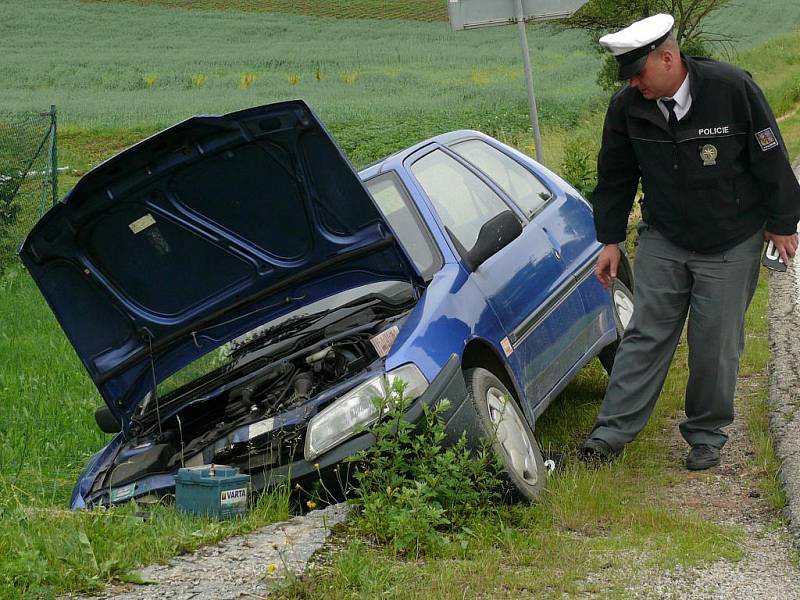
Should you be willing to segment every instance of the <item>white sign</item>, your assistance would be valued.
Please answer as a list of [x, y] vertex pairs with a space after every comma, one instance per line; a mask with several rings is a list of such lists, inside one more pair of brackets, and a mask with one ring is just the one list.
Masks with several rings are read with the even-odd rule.
[[[451, 27], [456, 31], [465, 29], [513, 24], [517, 22], [516, 0], [448, 0], [448, 11]], [[569, 17], [588, 1], [586, 0], [522, 0], [523, 17], [525, 21], [551, 20]]]
[[589, 0], [448, 0], [449, 20], [452, 28], [456, 31], [472, 28], [516, 24], [519, 32], [527, 88], [530, 117], [536, 152], [536, 160], [543, 164], [544, 160], [542, 149], [541, 134], [538, 121], [538, 111], [535, 98], [532, 69], [525, 25], [527, 21], [556, 19], [568, 17]]

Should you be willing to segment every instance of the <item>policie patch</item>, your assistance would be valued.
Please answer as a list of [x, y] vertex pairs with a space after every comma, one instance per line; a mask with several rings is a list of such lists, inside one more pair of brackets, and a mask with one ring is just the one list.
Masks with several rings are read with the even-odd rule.
[[755, 136], [762, 150], [762, 151], [766, 151], [779, 145], [778, 141], [774, 133], [771, 128], [767, 128], [754, 134]]

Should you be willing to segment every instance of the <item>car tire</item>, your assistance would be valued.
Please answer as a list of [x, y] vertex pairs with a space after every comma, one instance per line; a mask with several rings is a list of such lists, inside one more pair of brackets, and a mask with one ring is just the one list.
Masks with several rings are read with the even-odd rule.
[[465, 371], [464, 376], [467, 389], [467, 401], [471, 403], [476, 417], [476, 428], [485, 439], [491, 440], [491, 446], [501, 462], [512, 495], [528, 501], [534, 501], [546, 485], [547, 470], [532, 431], [516, 401], [500, 380], [488, 370], [481, 368], [474, 368]]
[[618, 335], [617, 340], [602, 349], [599, 354], [598, 357], [603, 367], [609, 375], [611, 375], [616, 355], [624, 332], [633, 314], [634, 307], [633, 302], [633, 295], [630, 284], [622, 278], [616, 278], [611, 286], [611, 294], [613, 305], [613, 311]]

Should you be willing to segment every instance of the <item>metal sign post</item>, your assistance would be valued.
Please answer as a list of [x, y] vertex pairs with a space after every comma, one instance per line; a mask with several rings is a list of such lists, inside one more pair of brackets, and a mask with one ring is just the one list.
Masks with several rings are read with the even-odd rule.
[[485, 0], [448, 0], [448, 15], [452, 30], [459, 31], [473, 28], [517, 24], [520, 35], [520, 40], [527, 87], [529, 109], [536, 153], [536, 158], [540, 163], [544, 162], [536, 101], [534, 92], [533, 77], [525, 25], [529, 21], [551, 20], [569, 17], [588, 0], [493, 0], [489, 2]]
[[516, 0], [516, 12], [517, 24], [519, 32], [527, 89], [529, 110], [534, 140], [536, 156], [537, 161], [544, 164], [544, 160], [538, 116], [538, 112], [535, 98], [532, 69], [530, 60], [530, 56], [523, 10], [522, 4], [522, 0]]

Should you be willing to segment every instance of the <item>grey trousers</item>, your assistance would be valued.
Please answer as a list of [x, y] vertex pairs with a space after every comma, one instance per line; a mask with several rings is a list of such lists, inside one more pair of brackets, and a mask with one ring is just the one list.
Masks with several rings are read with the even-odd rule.
[[643, 223], [640, 227], [640, 241], [635, 261], [634, 314], [623, 336], [595, 427], [590, 437], [605, 440], [613, 449], [619, 449], [637, 435], [645, 425], [660, 394], [688, 314], [689, 377], [685, 397], [686, 420], [680, 424], [680, 433], [690, 445], [705, 444], [721, 448], [728, 439], [722, 428], [732, 423], [734, 416], [734, 398], [740, 355], [744, 345], [744, 316], [756, 288], [764, 239], [762, 231], [723, 253], [710, 255], [697, 253], [678, 247]]

